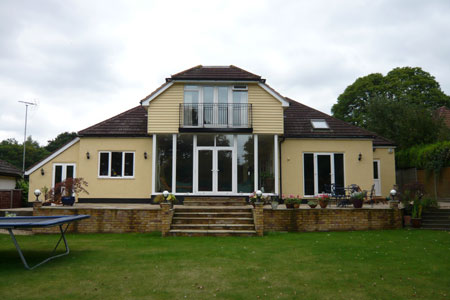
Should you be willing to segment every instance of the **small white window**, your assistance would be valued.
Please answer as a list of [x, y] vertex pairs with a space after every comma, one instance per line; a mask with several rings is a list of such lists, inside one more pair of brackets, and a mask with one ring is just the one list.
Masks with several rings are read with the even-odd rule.
[[127, 178], [134, 177], [134, 152], [117, 152], [103, 151], [99, 153], [99, 177], [104, 177], [111, 178], [109, 177], [120, 178]]
[[329, 129], [329, 127], [327, 123], [324, 119], [313, 119], [312, 118], [311, 123], [314, 129]]

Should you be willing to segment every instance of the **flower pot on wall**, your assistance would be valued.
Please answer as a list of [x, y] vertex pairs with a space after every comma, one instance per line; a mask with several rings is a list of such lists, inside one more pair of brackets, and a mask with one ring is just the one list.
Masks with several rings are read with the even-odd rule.
[[61, 201], [64, 206], [73, 206], [73, 205], [75, 201], [75, 197], [63, 197], [62, 196]]
[[354, 208], [362, 208], [363, 204], [363, 199], [355, 199], [354, 198], [353, 203]]
[[321, 208], [326, 208], [328, 204], [328, 201], [319, 200], [319, 204]]
[[420, 218], [411, 218], [411, 223], [413, 228], [420, 228], [421, 226], [422, 219]]

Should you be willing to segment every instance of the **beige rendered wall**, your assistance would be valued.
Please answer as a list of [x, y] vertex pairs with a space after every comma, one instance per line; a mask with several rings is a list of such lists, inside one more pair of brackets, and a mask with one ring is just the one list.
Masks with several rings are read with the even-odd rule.
[[[90, 138], [81, 138], [79, 151], [80, 155], [78, 171], [77, 176], [83, 177], [89, 184], [88, 191], [90, 195], [79, 195], [83, 198], [150, 198], [151, 191], [152, 169], [152, 138], [116, 138], [103, 138], [94, 137]], [[134, 178], [98, 178], [99, 155], [99, 151], [135, 151], [135, 172]], [[88, 151], [90, 154], [90, 159], [85, 158]], [[144, 152], [147, 152], [147, 159], [144, 158]]]
[[389, 153], [389, 148], [374, 148], [373, 157], [374, 160], [380, 160], [380, 175], [381, 193], [383, 197], [387, 197], [392, 189], [394, 184], [396, 184], [395, 169], [395, 151], [392, 151], [392, 153]]
[[[76, 177], [83, 177], [88, 183], [88, 189], [89, 195], [80, 193], [79, 197], [86, 198], [150, 198], [151, 191], [152, 169], [152, 138], [107, 138], [95, 137], [89, 138], [85, 137], [68, 149], [43, 166], [45, 176], [41, 176], [41, 167], [30, 175], [30, 191], [46, 186], [52, 188], [52, 171], [54, 163], [76, 163]], [[135, 152], [135, 174], [134, 178], [98, 178], [99, 151], [131, 151]], [[29, 193], [29, 201], [34, 201], [34, 196], [32, 192]], [[90, 154], [90, 160], [85, 156], [88, 151]], [[147, 152], [147, 159], [144, 158], [144, 152]]]
[[[179, 105], [183, 103], [184, 99], [184, 83], [175, 83], [160, 95], [151, 101], [148, 108], [148, 134], [159, 133], [178, 133], [179, 125]], [[266, 133], [271, 134], [283, 134], [283, 128], [284, 124], [283, 115], [283, 110], [281, 103], [256, 83], [248, 83], [248, 103], [252, 104], [253, 114], [253, 133], [258, 134]]]
[[[79, 155], [80, 141], [79, 141], [73, 145], [38, 169], [29, 175], [29, 188], [28, 201], [35, 201], [34, 190], [38, 189], [42, 190], [43, 187], [52, 188], [53, 170], [53, 164], [58, 163], [76, 163], [76, 172], [75, 176], [80, 177], [79, 170], [79, 162], [78, 164]], [[39, 199], [43, 201], [44, 197], [42, 194]], [[41, 169], [44, 169], [44, 175], [41, 174]]]
[[[362, 189], [369, 190], [373, 183], [373, 161], [372, 140], [361, 140], [311, 139], [286, 139], [281, 145], [281, 156], [282, 188], [282, 194], [291, 194], [303, 196], [303, 152], [326, 153], [331, 153], [336, 152], [344, 154], [344, 165], [345, 185], [354, 184], [358, 184]], [[358, 162], [358, 156], [360, 152], [363, 158]]]

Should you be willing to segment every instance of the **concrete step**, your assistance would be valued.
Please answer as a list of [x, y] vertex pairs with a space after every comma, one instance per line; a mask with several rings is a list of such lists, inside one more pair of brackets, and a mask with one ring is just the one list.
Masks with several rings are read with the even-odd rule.
[[252, 212], [252, 207], [242, 206], [219, 206], [215, 207], [203, 206], [186, 206], [178, 208], [180, 207], [175, 208], [174, 212]]
[[183, 229], [173, 229], [171, 230], [170, 231], [170, 235], [175, 236], [256, 236], [256, 231], [254, 230], [197, 230], [191, 229], [187, 230]]
[[186, 197], [183, 202], [185, 206], [242, 206], [247, 204], [246, 201], [245, 197]]
[[209, 218], [236, 218], [234, 217], [252, 218], [253, 214], [250, 212], [197, 212], [199, 211], [193, 212], [179, 212], [175, 211], [173, 217], [195, 218], [201, 218], [199, 217]]
[[212, 202], [200, 201], [186, 201], [185, 199], [184, 204], [186, 206], [241, 206], [247, 204], [244, 202], [234, 202], [216, 201]]
[[253, 224], [253, 218], [249, 217], [179, 217], [177, 216], [172, 219], [173, 224]]
[[171, 229], [177, 230], [175, 229], [196, 230], [255, 230], [255, 228], [254, 224], [171, 224]]

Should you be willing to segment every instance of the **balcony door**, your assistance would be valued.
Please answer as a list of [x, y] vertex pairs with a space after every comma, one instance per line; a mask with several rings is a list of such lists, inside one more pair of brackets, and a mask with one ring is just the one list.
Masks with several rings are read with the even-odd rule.
[[197, 169], [197, 186], [196, 188], [199, 193], [229, 193], [233, 192], [233, 182], [234, 178], [233, 169], [233, 147], [197, 147], [198, 166]]

